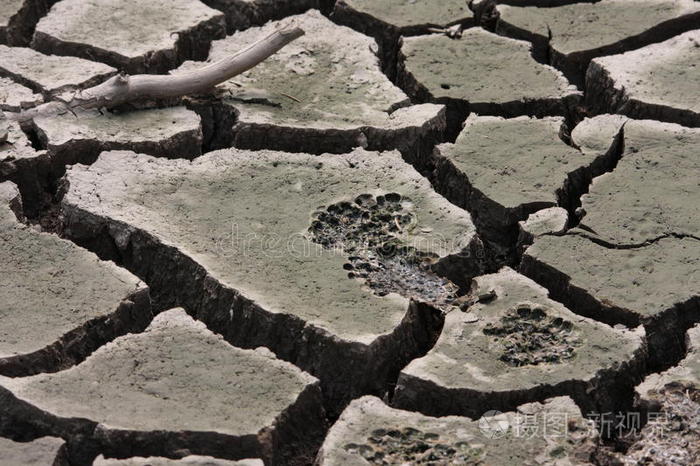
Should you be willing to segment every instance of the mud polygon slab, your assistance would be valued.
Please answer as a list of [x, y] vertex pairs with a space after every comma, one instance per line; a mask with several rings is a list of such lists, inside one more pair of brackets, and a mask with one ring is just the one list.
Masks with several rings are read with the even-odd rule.
[[18, 442], [7, 439], [0, 438], [0, 464], [11, 466], [43, 466], [57, 464], [55, 461], [61, 449], [65, 442], [62, 439], [54, 437], [43, 437], [29, 442]]
[[[314, 9], [307, 13], [240, 32], [213, 44], [209, 61], [222, 59], [261, 39], [284, 25], [292, 24], [309, 32], [252, 69], [218, 86], [224, 94], [224, 103], [235, 115], [231, 138], [232, 145], [243, 148], [265, 148], [295, 152], [340, 153], [359, 147], [375, 150], [408, 146], [420, 135], [444, 128], [443, 106], [428, 104], [411, 106], [406, 95], [382, 73], [377, 56], [370, 49], [377, 46], [374, 40], [346, 27], [336, 25]], [[180, 68], [186, 71], [202, 65], [191, 62]]]
[[[698, 279], [700, 275], [700, 241], [690, 238], [664, 238], [642, 247], [625, 249], [609, 248], [594, 242], [590, 239], [576, 234], [569, 234], [560, 237], [544, 236], [536, 240], [524, 255], [521, 271], [548, 288], [554, 298], [563, 301], [578, 313], [611, 323], [624, 323], [628, 325], [637, 325], [641, 322], [651, 323], [663, 320], [665, 315], [680, 324], [685, 321], [692, 321], [700, 318]], [[650, 336], [662, 338], [667, 330]]]
[[454, 100], [468, 102], [471, 110], [477, 113], [499, 113], [514, 116], [525, 113], [539, 115], [564, 114], [566, 108], [580, 98], [580, 94], [560, 72], [549, 66], [538, 63], [531, 56], [531, 43], [502, 37], [477, 27], [465, 30], [460, 39], [452, 39], [443, 34], [436, 34], [414, 37], [404, 37], [400, 53], [404, 62], [400, 65], [399, 76], [409, 93], [423, 100], [435, 99], [439, 101]]
[[[628, 120], [624, 126], [624, 152], [615, 169], [594, 179], [589, 193], [584, 195], [581, 202], [587, 215], [581, 220], [581, 231], [609, 244], [619, 247], [639, 246], [666, 236], [694, 236], [699, 239], [700, 223], [700, 197], [697, 174], [700, 170], [700, 161], [697, 156], [700, 151], [700, 129], [692, 129], [673, 124], [644, 120]], [[589, 134], [600, 130], [591, 125]], [[605, 123], [611, 117], [600, 117]], [[583, 129], [579, 136], [585, 136]]]
[[446, 0], [437, 5], [429, 0], [342, 0], [335, 3], [334, 18], [339, 15], [345, 16], [352, 15], [359, 19], [378, 22], [386, 28], [391, 28], [402, 34], [423, 31], [430, 27], [442, 27], [459, 23], [470, 23], [473, 15], [466, 3], [458, 0]]
[[9, 47], [0, 45], [0, 74], [7, 76], [48, 97], [63, 92], [87, 87], [97, 84], [115, 73], [115, 69], [107, 65], [75, 57], [63, 57], [43, 54], [26, 47]]
[[644, 118], [674, 122], [688, 126], [700, 127], [700, 44], [700, 29], [679, 35], [659, 44], [653, 44], [631, 52], [594, 59], [591, 64], [587, 80], [587, 98], [594, 105], [602, 105], [612, 112], [622, 113], [634, 118]]
[[52, 234], [42, 233], [18, 221], [12, 209], [18, 210], [18, 192], [12, 183], [0, 183], [0, 200], [2, 207], [0, 221], [0, 255], [3, 265], [0, 290], [0, 373], [11, 376], [33, 374], [67, 367], [79, 361], [101, 344], [122, 333], [142, 329], [150, 319], [150, 303], [147, 288], [134, 276], [110, 262], [101, 261], [93, 254]]
[[[391, 408], [375, 397], [367, 396], [351, 402], [329, 432], [317, 458], [317, 465], [326, 466], [381, 464], [485, 464], [499, 466], [526, 464], [534, 459], [539, 464], [556, 464], [567, 460], [574, 464], [589, 463], [594, 442], [585, 437], [596, 429], [583, 418], [579, 409], [570, 398], [560, 397], [549, 399], [542, 403], [531, 403], [494, 417], [485, 417], [477, 421], [465, 417], [449, 416], [438, 418]], [[527, 423], [537, 435], [524, 435]], [[550, 435], [558, 428], [561, 436]], [[549, 420], [550, 434], [545, 430]]]
[[0, 77], [0, 111], [14, 112], [18, 112], [23, 109], [33, 107], [43, 102], [43, 97], [30, 89], [7, 78]]
[[[352, 253], [342, 247], [327, 247], [315, 240], [312, 225], [348, 224], [343, 209], [362, 209], [357, 202], [376, 202], [381, 213], [385, 202], [402, 212], [401, 219], [411, 219], [410, 226], [389, 215], [381, 222], [365, 226], [368, 239], [379, 230], [400, 228], [390, 242], [401, 250], [429, 255], [433, 270], [459, 281], [481, 273], [483, 250], [468, 213], [447, 202], [395, 152], [375, 153], [357, 150], [350, 154], [321, 156], [232, 149], [208, 153], [193, 161], [157, 159], [128, 152], [105, 152], [90, 168], [75, 165], [66, 174], [70, 188], [62, 203], [67, 236], [99, 247], [101, 236], [109, 230], [132, 267], [163, 286], [166, 300], [177, 296], [203, 320], [236, 345], [245, 347], [268, 346], [280, 356], [325, 377], [327, 371], [339, 371], [338, 378], [360, 370], [355, 378], [332, 387], [341, 391], [353, 391], [352, 383], [376, 383], [416, 351], [431, 324], [420, 320], [433, 315], [432, 306], [409, 304], [408, 298], [389, 287], [379, 291], [372, 285], [413, 283], [414, 277], [421, 277], [408, 297], [427, 302], [440, 287], [439, 280], [421, 266], [401, 267], [374, 282], [348, 277]], [[367, 263], [363, 258], [355, 271], [360, 275]], [[420, 287], [423, 279], [436, 286]], [[357, 233], [363, 242], [365, 233]]]
[[567, 206], [576, 191], [587, 185], [591, 175], [600, 172], [606, 153], [584, 153], [564, 143], [559, 136], [565, 122], [563, 118], [551, 117], [539, 119], [524, 117], [509, 119], [498, 117], [470, 116], [455, 143], [440, 144], [435, 151], [437, 162], [435, 186], [450, 200], [474, 213], [476, 223], [496, 236], [517, 235], [517, 222], [526, 219], [528, 215], [542, 209], [559, 205]]
[[24, 403], [35, 407], [54, 420], [54, 425], [79, 425], [88, 422], [101, 424], [97, 433], [106, 454], [125, 450], [137, 455], [158, 445], [162, 457], [188, 450], [194, 454], [217, 455], [225, 454], [227, 459], [241, 459], [264, 455], [266, 460], [284, 464], [286, 454], [296, 449], [301, 452], [319, 441], [324, 423], [318, 381], [290, 364], [278, 360], [266, 349], [244, 350], [233, 347], [190, 317], [181, 308], [158, 314], [143, 333], [125, 335], [103, 346], [79, 365], [61, 372], [14, 379], [0, 379], [0, 384], [12, 393], [16, 401], [4, 407], [6, 417]]
[[204, 59], [211, 40], [225, 36], [224, 14], [197, 1], [184, 0], [143, 2], [138, 0], [64, 0], [57, 3], [44, 18], [39, 21], [32, 43], [32, 47], [46, 54], [71, 55], [102, 62], [131, 74], [147, 72], [164, 72], [177, 66], [186, 59]]
[[[562, 6], [575, 3], [585, 3], [583, 2], [593, 3], [601, 0], [498, 0], [498, 3], [502, 5], [509, 5], [521, 7], [524, 6], [540, 7], [541, 8]], [[489, 0], [481, 0], [481, 2], [487, 1]], [[479, 3], [479, 0], [474, 3]]]
[[236, 461], [219, 459], [215, 458], [195, 455], [191, 455], [180, 459], [174, 459], [159, 457], [139, 457], [124, 459], [107, 459], [100, 455], [94, 462], [92, 466], [264, 466], [262, 460], [256, 459], [248, 459]]
[[519, 38], [531, 40], [550, 48], [552, 64], [582, 78], [591, 59], [598, 56], [619, 53], [667, 38], [696, 26], [700, 17], [700, 5], [690, 0], [603, 0], [595, 3], [584, 2], [550, 8], [499, 6], [500, 20], [496, 30]]
[[632, 331], [614, 329], [604, 324], [576, 315], [561, 304], [549, 298], [547, 290], [509, 268], [504, 268], [498, 273], [475, 278], [471, 293], [476, 297], [495, 292], [495, 297], [471, 306], [467, 312], [454, 311], [447, 314], [440, 338], [427, 355], [413, 361], [400, 373], [392, 405], [398, 408], [416, 410], [429, 415], [462, 415], [477, 418], [490, 409], [506, 411], [526, 402], [542, 400], [552, 396], [569, 395], [575, 397], [577, 402], [591, 409], [610, 408], [615, 401], [611, 393], [622, 384], [634, 385], [645, 353], [643, 328]]
[[217, 10], [225, 12], [228, 32], [232, 33], [237, 30], [245, 29], [253, 25], [261, 25], [272, 20], [277, 20], [292, 15], [302, 13], [307, 10], [314, 8], [318, 9], [325, 0], [216, 0], [205, 0], [202, 2]]
[[39, 140], [60, 165], [70, 164], [78, 162], [88, 163], [95, 159], [100, 152], [106, 150], [127, 149], [164, 157], [193, 158], [201, 154], [202, 136], [200, 117], [194, 112], [182, 107], [168, 107], [170, 108], [137, 110], [118, 113], [91, 111], [80, 112], [76, 115], [69, 113], [39, 117], [34, 119], [34, 124]]

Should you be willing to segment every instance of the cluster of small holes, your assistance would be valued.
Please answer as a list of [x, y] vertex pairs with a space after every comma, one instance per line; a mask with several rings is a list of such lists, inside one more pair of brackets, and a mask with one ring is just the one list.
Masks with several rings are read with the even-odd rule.
[[370, 194], [360, 195], [351, 202], [345, 201], [337, 203], [315, 213], [309, 230], [312, 240], [328, 248], [341, 249], [349, 258], [344, 267], [348, 272], [349, 278], [362, 278], [376, 295], [383, 296], [393, 292], [409, 298], [431, 303], [439, 307], [446, 306], [455, 299], [457, 289], [452, 283], [431, 272], [431, 264], [437, 258], [405, 244], [401, 237], [415, 228], [417, 221], [411, 210], [413, 206], [410, 200], [395, 192], [375, 197]]
[[482, 331], [487, 335], [497, 338], [503, 346], [503, 353], [500, 357], [501, 360], [513, 366], [535, 365], [543, 363], [557, 363], [574, 357], [576, 348], [580, 343], [575, 334], [572, 323], [561, 318], [548, 316], [545, 310], [539, 307], [532, 308], [528, 305], [520, 305], [502, 317], [499, 324], [488, 324]]
[[366, 443], [361, 444], [353, 443], [346, 444], [344, 448], [348, 453], [360, 455], [370, 464], [380, 465], [412, 464], [442, 466], [458, 464], [463, 465], [483, 465], [481, 458], [484, 452], [481, 448], [475, 448], [465, 441], [454, 442], [440, 441], [440, 435], [435, 433], [421, 431], [414, 428], [407, 427], [400, 429], [378, 429], [372, 432]]
[[405, 199], [395, 192], [375, 197], [369, 194], [360, 195], [352, 202], [343, 201], [329, 206], [324, 210], [316, 212], [310, 230], [316, 242], [330, 248], [336, 247], [341, 248], [350, 253], [356, 250], [371, 249], [376, 248], [396, 238], [397, 234], [412, 229], [415, 225], [415, 217], [409, 210], [412, 204], [409, 199]]

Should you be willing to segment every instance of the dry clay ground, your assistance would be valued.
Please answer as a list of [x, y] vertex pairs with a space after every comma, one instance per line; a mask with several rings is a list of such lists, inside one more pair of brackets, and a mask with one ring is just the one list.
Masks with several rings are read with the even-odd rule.
[[466, 2], [462, 0], [84, 0], [2, 0], [0, 16], [0, 110], [14, 113], [99, 83], [116, 73], [180, 73], [232, 54], [282, 26], [299, 25], [307, 34], [252, 70], [219, 86], [212, 94], [105, 110], [39, 117], [22, 125], [0, 120], [0, 465], [195, 465], [532, 464], [700, 464], [700, 2], [689, 0], [521, 0]]

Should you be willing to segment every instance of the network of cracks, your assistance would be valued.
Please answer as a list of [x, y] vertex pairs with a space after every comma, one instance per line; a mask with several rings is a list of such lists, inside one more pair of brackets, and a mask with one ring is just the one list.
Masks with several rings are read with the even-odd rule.
[[700, 460], [700, 257], [698, 172], [700, 143], [700, 4], [691, 0], [493, 1], [303, 0], [178, 0], [174, 3], [100, 0], [22, 1], [0, 17], [0, 111], [12, 116], [53, 100], [64, 100], [119, 73], [184, 73], [233, 54], [278, 29], [294, 25], [307, 33], [257, 66], [204, 95], [161, 101], [144, 100], [114, 109], [70, 111], [17, 121], [0, 117], [0, 464], [272, 464], [276, 465], [405, 464], [697, 464]]

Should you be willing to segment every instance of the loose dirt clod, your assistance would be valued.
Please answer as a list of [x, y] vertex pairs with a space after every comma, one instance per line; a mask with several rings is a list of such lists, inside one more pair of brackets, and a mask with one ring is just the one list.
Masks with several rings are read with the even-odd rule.
[[43, 102], [43, 97], [39, 94], [24, 86], [13, 81], [8, 78], [0, 77], [0, 111], [16, 112], [26, 108], [33, 107]]

